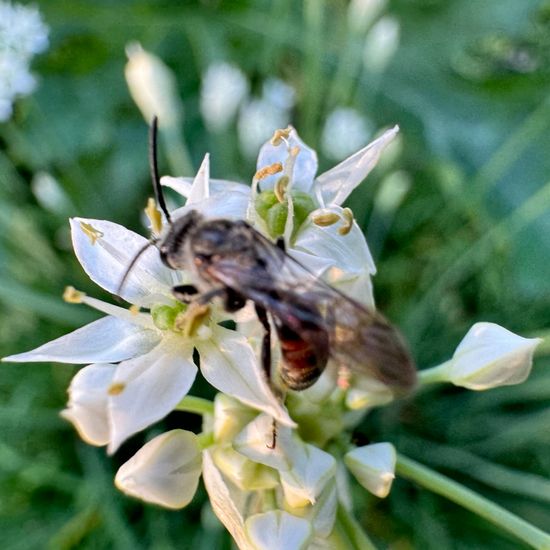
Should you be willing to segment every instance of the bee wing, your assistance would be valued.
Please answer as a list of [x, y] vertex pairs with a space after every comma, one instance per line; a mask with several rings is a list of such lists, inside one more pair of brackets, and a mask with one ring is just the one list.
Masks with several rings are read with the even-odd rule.
[[254, 246], [258, 261], [255, 265], [245, 264], [234, 257], [224, 256], [213, 262], [209, 268], [209, 275], [265, 309], [313, 345], [318, 342], [308, 337], [316, 332], [309, 330], [312, 326], [323, 330], [329, 335], [331, 356], [339, 363], [356, 372], [372, 376], [399, 392], [410, 391], [416, 382], [416, 370], [409, 352], [398, 330], [379, 313], [368, 309], [321, 280], [278, 247], [254, 230]]

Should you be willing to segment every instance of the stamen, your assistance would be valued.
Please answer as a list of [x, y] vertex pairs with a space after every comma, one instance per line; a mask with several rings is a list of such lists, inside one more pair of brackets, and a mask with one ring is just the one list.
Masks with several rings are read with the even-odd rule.
[[162, 228], [162, 218], [161, 213], [158, 209], [155, 201], [153, 198], [149, 198], [148, 201], [147, 206], [144, 211], [151, 224], [152, 228], [152, 232], [156, 235], [160, 235]]
[[291, 156], [296, 157], [297, 157], [300, 151], [300, 147], [298, 146], [293, 146], [295, 147], [291, 148], [289, 152]]
[[280, 178], [275, 185], [273, 190], [275, 195], [277, 199], [280, 203], [284, 202], [286, 199], [286, 193], [288, 185], [290, 181], [290, 177], [285, 175]]
[[333, 212], [325, 212], [316, 215], [312, 217], [313, 223], [321, 227], [327, 227], [333, 225], [341, 219], [339, 215]]
[[259, 181], [264, 179], [269, 176], [280, 172], [283, 170], [283, 166], [281, 162], [277, 162], [260, 169], [256, 172], [254, 176], [254, 180]]
[[286, 141], [289, 137], [292, 130], [292, 126], [289, 126], [285, 129], [279, 129], [275, 131], [272, 138], [271, 139], [271, 144], [275, 146], [279, 146], [284, 139]]
[[90, 224], [84, 222], [80, 222], [80, 226], [82, 230], [90, 239], [92, 245], [94, 245], [98, 239], [102, 238], [104, 235], [102, 232], [96, 229]]
[[132, 304], [128, 309], [132, 315], [137, 315], [140, 311], [140, 306], [135, 304]]
[[62, 297], [65, 302], [69, 303], [78, 304], [82, 303], [86, 295], [85, 293], [77, 290], [71, 286], [66, 286]]
[[344, 208], [342, 214], [344, 221], [343, 225], [338, 229], [338, 233], [343, 236], [347, 235], [351, 230], [353, 226], [354, 218], [352, 210], [349, 208]]
[[123, 392], [125, 388], [125, 384], [123, 383], [113, 383], [108, 389], [107, 391], [108, 395], [114, 396], [119, 395]]
[[177, 315], [174, 325], [174, 329], [179, 332], [181, 332], [184, 337], [189, 338], [195, 336], [198, 330], [206, 319], [207, 319], [210, 313], [210, 306], [192, 303], [186, 311]]

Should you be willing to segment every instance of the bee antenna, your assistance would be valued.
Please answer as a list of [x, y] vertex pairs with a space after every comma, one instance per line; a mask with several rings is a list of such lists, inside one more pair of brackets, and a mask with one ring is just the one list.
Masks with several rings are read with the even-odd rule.
[[154, 115], [151, 125], [149, 139], [149, 159], [151, 175], [156, 201], [158, 205], [164, 214], [168, 223], [172, 223], [170, 215], [166, 206], [165, 200], [160, 181], [158, 166], [157, 144], [158, 128], [158, 117]]
[[121, 294], [130, 273], [136, 264], [138, 260], [142, 255], [150, 246], [155, 245], [158, 241], [158, 239], [151, 239], [144, 245], [140, 248], [134, 256], [126, 269], [122, 278], [117, 288], [116, 293], [117, 296], [121, 296]]

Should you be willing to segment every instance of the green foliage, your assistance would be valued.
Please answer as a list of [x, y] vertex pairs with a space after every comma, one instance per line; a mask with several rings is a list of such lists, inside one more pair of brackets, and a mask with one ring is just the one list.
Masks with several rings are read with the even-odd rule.
[[[94, 316], [82, 306], [64, 304], [59, 296], [68, 283], [101, 298], [103, 293], [85, 277], [71, 252], [67, 218], [78, 215], [113, 220], [145, 233], [138, 219], [151, 192], [147, 164], [147, 127], [129, 96], [123, 76], [125, 44], [136, 39], [175, 70], [186, 115], [181, 133], [197, 169], [204, 152], [211, 151], [212, 177], [250, 181], [255, 169], [253, 161], [239, 152], [235, 126], [220, 135], [209, 134], [199, 114], [200, 75], [213, 60], [228, 60], [242, 67], [256, 91], [268, 76], [281, 77], [298, 91], [293, 123], [310, 146], [319, 147], [323, 119], [335, 105], [354, 106], [377, 127], [400, 124], [403, 149], [392, 159], [384, 161], [348, 201], [361, 225], [377, 239], [375, 293], [380, 308], [405, 331], [421, 368], [446, 359], [473, 321], [493, 321], [525, 336], [550, 330], [550, 238], [550, 131], [549, 59], [550, 5], [545, 1], [398, 0], [388, 8], [401, 25], [401, 45], [384, 73], [369, 72], [360, 65], [365, 32], [349, 33], [346, 0], [135, 1], [48, 0], [39, 7], [51, 29], [51, 47], [34, 65], [41, 83], [32, 97], [19, 101], [13, 120], [0, 125], [0, 356], [26, 350], [89, 322]], [[230, 548], [230, 543], [200, 494], [184, 512], [168, 512], [140, 504], [119, 494], [111, 483], [115, 471], [150, 434], [133, 437], [114, 458], [81, 442], [72, 427], [59, 418], [73, 366], [3, 364], [0, 371], [0, 529], [4, 548], [152, 548]], [[414, 399], [367, 416], [360, 435], [374, 441], [392, 441], [401, 452], [438, 469], [542, 528], [550, 524], [548, 512], [550, 364], [546, 345], [530, 379], [521, 386], [476, 393], [448, 387], [426, 389]], [[361, 511], [360, 520], [378, 544], [404, 548], [518, 548], [518, 544], [482, 519], [401, 479], [386, 501], [379, 501], [358, 490], [355, 496]], [[376, 197], [383, 179], [396, 170], [406, 171], [412, 183], [394, 216], [378, 210]], [[54, 206], [40, 204], [30, 182], [42, 171], [58, 179], [62, 198]], [[180, 426], [193, 418], [174, 412], [162, 426]], [[332, 164], [320, 158], [322, 169]]]

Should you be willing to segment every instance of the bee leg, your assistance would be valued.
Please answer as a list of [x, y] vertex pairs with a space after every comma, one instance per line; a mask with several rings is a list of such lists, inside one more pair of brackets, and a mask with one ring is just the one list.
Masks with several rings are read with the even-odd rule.
[[[258, 318], [265, 330], [265, 332], [262, 343], [262, 350], [261, 359], [265, 375], [270, 386], [271, 386], [271, 329], [267, 315], [267, 313], [265, 309], [255, 304], [255, 308]], [[277, 438], [277, 424], [275, 419], [272, 420], [272, 439], [270, 444], [266, 444], [267, 448], [272, 450], [276, 448]]]
[[279, 237], [276, 242], [276, 246], [284, 252], [286, 252], [286, 246], [285, 241], [283, 237]]
[[265, 329], [265, 333], [262, 342], [262, 346], [261, 359], [264, 372], [269, 384], [271, 385], [271, 329], [266, 310], [256, 304], [255, 309], [257, 315], [260, 322]]
[[183, 303], [187, 304], [191, 303], [198, 293], [198, 290], [195, 286], [187, 284], [188, 285], [179, 285], [172, 288], [171, 291], [175, 298]]
[[272, 440], [270, 444], [266, 444], [266, 447], [271, 450], [275, 449], [276, 448], [277, 440], [277, 422], [274, 418], [272, 421]]

